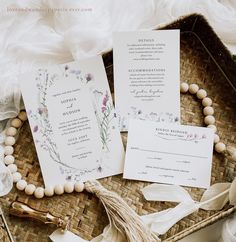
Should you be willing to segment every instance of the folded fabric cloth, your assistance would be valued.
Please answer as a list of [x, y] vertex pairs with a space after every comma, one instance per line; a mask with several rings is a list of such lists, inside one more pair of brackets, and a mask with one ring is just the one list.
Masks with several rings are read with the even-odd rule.
[[[0, 162], [0, 197], [5, 195], [9, 193], [12, 188], [13, 184], [13, 181], [12, 176], [10, 172], [2, 162]], [[0, 159], [3, 159], [3, 149], [0, 145]]]

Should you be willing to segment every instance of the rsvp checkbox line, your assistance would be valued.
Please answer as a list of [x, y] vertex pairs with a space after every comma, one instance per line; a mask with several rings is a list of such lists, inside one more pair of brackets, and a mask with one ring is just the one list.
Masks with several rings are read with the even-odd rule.
[[129, 149], [134, 150], [146, 152], [158, 153], [163, 154], [173, 155], [182, 156], [191, 157], [205, 159], [209, 158], [210, 157], [202, 156], [197, 156], [186, 154], [184, 154], [174, 153], [161, 151], [153, 150], [144, 149], [136, 147], [132, 147]]

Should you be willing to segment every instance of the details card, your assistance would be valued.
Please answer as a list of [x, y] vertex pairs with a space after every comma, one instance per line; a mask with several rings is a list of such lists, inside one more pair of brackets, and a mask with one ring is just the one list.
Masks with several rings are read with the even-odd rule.
[[179, 90], [180, 76], [180, 35], [179, 30], [158, 30], [160, 31], [115, 32], [113, 35], [113, 48], [114, 70], [115, 104], [116, 109], [119, 120], [119, 126], [121, 131], [128, 131], [129, 119], [131, 118], [161, 122], [179, 123], [180, 117], [180, 94]]
[[63, 184], [67, 181], [85, 181], [91, 179], [96, 179], [121, 173], [123, 172], [123, 165], [124, 151], [110, 92], [103, 61], [101, 56], [96, 56], [85, 60], [38, 69], [30, 73], [26, 73], [22, 77], [21, 89], [33, 136], [45, 184], [47, 186], [54, 186], [59, 182]]
[[172, 124], [164, 124], [155, 122], [138, 120], [131, 119], [130, 122], [127, 147], [126, 153], [124, 173], [124, 178], [130, 179], [181, 185], [193, 187], [206, 188], [210, 186], [213, 148], [213, 141], [214, 133], [212, 129], [192, 126], [188, 126]]

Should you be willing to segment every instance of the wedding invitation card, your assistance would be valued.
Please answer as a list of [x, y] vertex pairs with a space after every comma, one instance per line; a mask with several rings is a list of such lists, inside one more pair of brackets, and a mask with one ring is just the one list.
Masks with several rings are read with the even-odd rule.
[[59, 182], [63, 184], [67, 181], [85, 181], [91, 179], [95, 179], [122, 173], [123, 169], [124, 150], [118, 127], [105, 70], [101, 55], [81, 61], [38, 69], [30, 73], [26, 73], [22, 77], [21, 89], [33, 136], [44, 180], [46, 186], [55, 185]]
[[129, 179], [180, 185], [203, 188], [210, 187], [213, 147], [213, 141], [214, 133], [212, 129], [208, 128], [172, 124], [138, 120], [131, 119], [130, 122], [128, 139], [125, 162], [124, 174], [124, 178]]
[[117, 32], [113, 34], [113, 49], [114, 71], [115, 106], [119, 120], [119, 126], [121, 131], [127, 131], [130, 118], [163, 122], [179, 123], [180, 117], [180, 93], [179, 89], [180, 77], [180, 35], [179, 30], [162, 30], [158, 31]]

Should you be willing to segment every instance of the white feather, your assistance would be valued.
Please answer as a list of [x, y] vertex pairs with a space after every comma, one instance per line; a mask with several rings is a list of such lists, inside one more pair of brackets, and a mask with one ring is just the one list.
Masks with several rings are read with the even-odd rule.
[[147, 224], [150, 227], [152, 231], [158, 234], [163, 234], [167, 232], [170, 228], [180, 220], [185, 217], [199, 209], [199, 204], [193, 201], [189, 200], [190, 201], [182, 202], [175, 207], [174, 208], [165, 210], [160, 212], [142, 216], [142, 219], [146, 225]]
[[162, 201], [177, 202], [177, 203], [181, 202], [192, 201], [192, 199], [188, 192], [182, 187], [177, 185], [156, 184], [155, 184], [152, 184], [145, 187], [141, 190], [146, 200], [151, 201]]
[[205, 210], [221, 210], [229, 200], [229, 189], [231, 185], [231, 183], [217, 183], [215, 184], [214, 184], [205, 191], [201, 199], [200, 204], [200, 208], [204, 209]]

